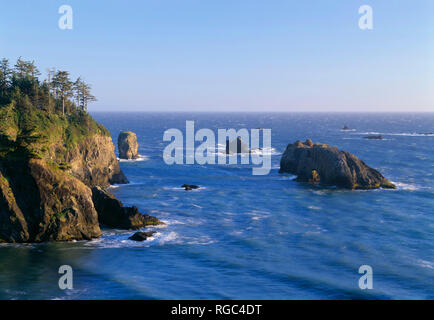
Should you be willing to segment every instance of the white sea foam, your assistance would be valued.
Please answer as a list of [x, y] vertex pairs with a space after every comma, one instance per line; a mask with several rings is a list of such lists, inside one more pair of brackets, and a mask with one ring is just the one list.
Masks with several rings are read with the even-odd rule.
[[186, 223], [185, 221], [181, 221], [176, 219], [159, 219], [163, 222], [168, 225], [185, 225]]
[[[204, 223], [204, 219], [198, 218], [188, 217], [184, 217], [182, 218], [171, 218], [161, 219], [159, 220], [163, 222], [166, 224], [166, 228], [167, 226], [182, 225], [196, 226], [200, 225]], [[159, 226], [155, 226], [154, 228], [157, 227]]]
[[[256, 155], [280, 155], [283, 153], [276, 151], [276, 149], [271, 147], [272, 148], [262, 148], [252, 149], [250, 153]], [[226, 147], [221, 145], [222, 144], [218, 144], [217, 147], [216, 152], [210, 151], [211, 155], [212, 154], [224, 156], [231, 156], [226, 153]], [[242, 157], [247, 157], [251, 154], [247, 153], [243, 153], [239, 155]]]
[[362, 135], [374, 135], [393, 136], [401, 136], [420, 137], [433, 137], [434, 135], [434, 133], [412, 133], [408, 132], [398, 133], [393, 133], [375, 132], [356, 132], [358, 133], [353, 133], [351, 134]]
[[420, 189], [421, 188], [413, 184], [404, 183], [400, 182], [393, 182], [392, 180], [392, 183], [396, 185], [398, 188], [398, 190], [404, 190], [415, 191]]
[[320, 210], [323, 208], [316, 206], [308, 206], [308, 209], [313, 210]]
[[158, 244], [162, 245], [168, 243], [179, 242], [179, 235], [175, 232], [171, 231], [173, 232], [171, 232], [167, 234], [161, 234], [156, 237], [157, 239]]
[[145, 161], [149, 160], [149, 157], [143, 155], [139, 155], [139, 158], [135, 159], [122, 159], [118, 158], [119, 161], [122, 162], [138, 162]]
[[186, 244], [191, 245], [207, 245], [215, 243], [217, 241], [215, 241], [210, 238], [206, 236], [201, 237], [197, 238], [196, 238], [192, 240], [187, 241]]
[[251, 150], [252, 155], [253, 154], [264, 155], [280, 155], [283, 153], [276, 151], [276, 149], [271, 147], [272, 148], [267, 148], [255, 149]]
[[[155, 233], [144, 241], [136, 241], [128, 239], [132, 235], [132, 231], [127, 231], [123, 230], [122, 232], [105, 232], [101, 238], [90, 240], [92, 241], [85, 242], [83, 248], [95, 248], [95, 247], [104, 249], [109, 248], [139, 247], [148, 247], [152, 245], [163, 245], [169, 243], [181, 243], [179, 236], [176, 232], [157, 232]], [[153, 227], [149, 227], [145, 230], [150, 230], [154, 229]]]
[[278, 180], [295, 180], [297, 177], [297, 175], [287, 174], [289, 173], [284, 173], [279, 176], [281, 178]]
[[385, 133], [382, 133], [373, 131], [370, 131], [366, 132], [358, 132], [353, 134], [362, 135], [380, 135]]
[[417, 261], [417, 262], [421, 267], [430, 269], [434, 269], [434, 263], [432, 262], [420, 259], [418, 260]]
[[254, 210], [250, 212], [246, 212], [246, 216], [247, 215], [251, 217], [251, 220], [257, 221], [268, 218], [270, 215], [270, 213], [268, 212], [256, 210]]
[[[183, 188], [181, 187], [177, 187], [167, 186], [162, 188], [164, 190], [177, 191], [181, 191], [185, 192], [187, 191]], [[208, 187], [199, 186], [199, 188], [197, 189], [188, 190], [188, 192], [197, 192], [201, 190], [206, 190], [207, 188]]]

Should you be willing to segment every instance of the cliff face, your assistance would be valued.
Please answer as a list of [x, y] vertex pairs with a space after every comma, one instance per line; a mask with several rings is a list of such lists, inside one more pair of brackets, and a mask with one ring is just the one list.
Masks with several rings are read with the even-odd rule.
[[297, 175], [297, 181], [318, 184], [336, 186], [351, 189], [395, 188], [396, 187], [378, 171], [368, 166], [354, 155], [347, 152], [338, 150], [338, 148], [324, 144], [318, 143], [314, 143], [309, 139], [303, 143], [299, 141], [288, 145], [280, 161], [280, 173], [285, 172]]
[[110, 137], [98, 135], [86, 138], [74, 148], [68, 151], [66, 157], [66, 161], [71, 167], [71, 174], [78, 178], [90, 187], [99, 186], [107, 187], [112, 184], [124, 184], [129, 182], [120, 168], [119, 162], [115, 156], [114, 147]]
[[0, 242], [27, 242], [58, 241], [92, 239], [101, 235], [97, 212], [93, 202], [91, 188], [95, 186], [105, 187], [115, 183], [129, 183], [120, 168], [109, 133], [105, 128], [95, 122], [88, 114], [82, 113], [65, 116], [47, 113], [28, 106], [11, 104], [0, 108]]

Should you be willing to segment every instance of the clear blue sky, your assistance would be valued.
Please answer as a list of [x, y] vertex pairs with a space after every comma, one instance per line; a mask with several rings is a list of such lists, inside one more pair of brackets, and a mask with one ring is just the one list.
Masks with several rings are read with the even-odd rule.
[[[259, 0], [115, 0], [111, 1], [81, 0], [3, 0], [0, 9], [0, 57], [34, 59], [42, 71], [49, 67], [68, 70], [75, 76], [81, 75], [92, 84], [99, 101], [90, 105], [90, 110], [199, 111], [434, 111], [434, 1], [430, 0]], [[358, 28], [358, 8], [364, 4], [372, 5], [374, 15], [374, 30], [363, 31]], [[73, 30], [59, 30], [58, 25], [58, 8], [63, 4], [72, 5], [74, 15]]]

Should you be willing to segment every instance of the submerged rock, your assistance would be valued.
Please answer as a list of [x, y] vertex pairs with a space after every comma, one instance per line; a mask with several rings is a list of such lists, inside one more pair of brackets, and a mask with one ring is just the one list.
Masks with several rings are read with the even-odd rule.
[[336, 147], [319, 143], [312, 143], [309, 139], [304, 143], [298, 141], [293, 144], [289, 144], [282, 156], [280, 163], [280, 173], [288, 173], [297, 175], [297, 181], [333, 186], [352, 189], [397, 188], [380, 173], [376, 170], [371, 168], [353, 154], [340, 150]]
[[152, 231], [144, 232], [141, 231], [137, 232], [129, 238], [130, 240], [139, 241], [144, 241], [148, 239], [148, 238], [154, 236], [152, 235], [156, 233], [156, 231]]
[[230, 142], [229, 141], [228, 139], [226, 142], [226, 154], [232, 154], [249, 153], [250, 151], [248, 147], [245, 143], [244, 144], [239, 136], [237, 139]]
[[163, 224], [155, 217], [140, 213], [136, 206], [130, 207], [126, 207], [117, 199], [112, 194], [100, 187], [92, 187], [92, 197], [95, 208], [98, 213], [98, 218], [100, 223], [109, 227], [125, 229], [139, 229], [151, 225]]
[[138, 149], [137, 137], [136, 134], [130, 131], [123, 131], [119, 134], [118, 138], [118, 142], [119, 158], [122, 159], [135, 159], [139, 158]]
[[180, 187], [183, 188], [187, 191], [189, 191], [195, 189], [199, 189], [200, 187], [196, 185], [195, 185], [184, 184]]
[[364, 139], [375, 140], [381, 140], [384, 138], [380, 135], [372, 135], [370, 136], [365, 136]]

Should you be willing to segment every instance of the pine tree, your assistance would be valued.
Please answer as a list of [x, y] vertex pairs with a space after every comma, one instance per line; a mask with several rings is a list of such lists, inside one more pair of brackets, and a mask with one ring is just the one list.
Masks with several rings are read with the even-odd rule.
[[77, 106], [82, 108], [80, 109], [87, 112], [87, 107], [88, 103], [93, 101], [97, 101], [96, 97], [91, 94], [91, 85], [87, 84], [79, 77], [74, 84], [75, 97], [77, 100]]
[[0, 62], [0, 97], [4, 97], [7, 96], [8, 89], [11, 83], [11, 79], [12, 71], [10, 67], [9, 68], [9, 63], [8, 59], [2, 59]]
[[53, 78], [52, 84], [54, 88], [56, 88], [60, 94], [60, 95], [62, 99], [62, 113], [64, 116], [65, 112], [65, 100], [72, 95], [72, 87], [73, 83], [70, 81], [69, 76], [69, 72], [65, 71], [57, 71], [57, 72]]

